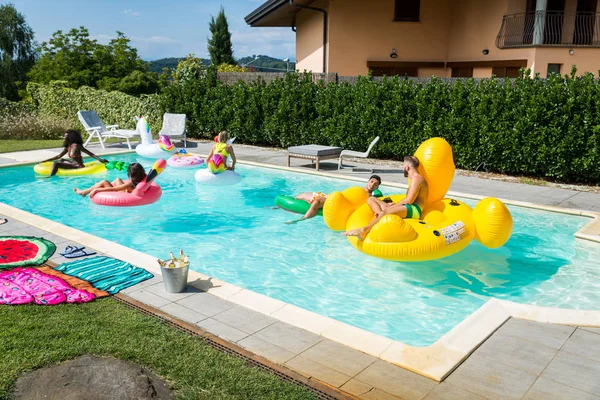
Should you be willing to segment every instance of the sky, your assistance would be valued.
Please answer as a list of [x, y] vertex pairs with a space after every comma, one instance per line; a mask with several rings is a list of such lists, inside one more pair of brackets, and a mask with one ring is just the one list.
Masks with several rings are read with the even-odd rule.
[[0, 0], [0, 4], [12, 3], [23, 16], [34, 32], [37, 43], [48, 41], [56, 30], [68, 31], [81, 25], [87, 28], [91, 37], [104, 45], [120, 31], [131, 40], [131, 45], [137, 49], [141, 58], [148, 61], [168, 57], [183, 57], [191, 53], [203, 58], [208, 58], [207, 43], [210, 32], [208, 27], [211, 16], [216, 16], [223, 5], [228, 21], [233, 43], [234, 57], [238, 58], [260, 54], [280, 58], [288, 58], [295, 61], [295, 33], [289, 28], [251, 28], [245, 22], [243, 18], [267, 0], [169, 0], [163, 1], [147, 0]]

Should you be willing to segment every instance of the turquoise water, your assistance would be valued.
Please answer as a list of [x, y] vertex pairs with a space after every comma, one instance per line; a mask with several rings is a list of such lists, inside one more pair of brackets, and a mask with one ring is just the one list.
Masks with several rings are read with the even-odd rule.
[[[343, 189], [355, 183], [263, 168], [238, 165], [244, 180], [239, 185], [219, 188], [202, 186], [193, 181], [194, 170], [167, 169], [157, 180], [164, 192], [161, 201], [152, 205], [135, 208], [99, 207], [72, 192], [73, 186], [86, 187], [105, 177], [110, 180], [126, 174], [114, 171], [98, 176], [51, 179], [36, 177], [31, 166], [0, 169], [0, 201], [164, 259], [170, 251], [182, 248], [190, 255], [192, 268], [200, 272], [378, 334], [416, 346], [430, 345], [492, 297], [530, 304], [577, 309], [600, 309], [600, 272], [593, 260], [600, 260], [600, 245], [576, 240], [572, 234], [590, 220], [584, 218], [514, 207], [510, 207], [515, 223], [514, 235], [504, 247], [494, 250], [487, 249], [475, 242], [462, 252], [442, 260], [420, 263], [401, 263], [384, 261], [366, 256], [353, 249], [346, 239], [328, 229], [320, 217], [294, 225], [283, 224], [299, 216], [280, 210], [270, 210], [275, 196], [315, 190], [326, 192]], [[115, 158], [130, 162], [138, 159], [134, 154]], [[392, 194], [399, 190], [383, 186], [384, 194]], [[148, 168], [153, 161], [139, 158], [139, 162]]]

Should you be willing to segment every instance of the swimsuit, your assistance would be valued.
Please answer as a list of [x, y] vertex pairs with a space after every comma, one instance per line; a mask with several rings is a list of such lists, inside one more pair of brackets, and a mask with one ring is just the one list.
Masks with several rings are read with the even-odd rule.
[[412, 203], [414, 204], [406, 204], [405, 206], [407, 210], [406, 218], [409, 219], [420, 219], [421, 217], [422, 212], [421, 207], [416, 203]]
[[326, 198], [327, 196], [326, 194], [319, 192], [314, 192], [312, 196], [310, 202], [309, 200], [309, 204], [312, 204], [318, 200], [318, 199], [322, 198]]
[[220, 154], [224, 156], [226, 159], [229, 155], [230, 154], [226, 151], [226, 147], [229, 145], [226, 143], [220, 143], [220, 142], [215, 144], [215, 149], [214, 154]]

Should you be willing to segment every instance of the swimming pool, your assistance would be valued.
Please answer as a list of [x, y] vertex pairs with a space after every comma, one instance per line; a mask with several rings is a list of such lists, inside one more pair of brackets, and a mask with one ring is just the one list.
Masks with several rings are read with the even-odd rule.
[[[36, 177], [31, 166], [0, 169], [0, 201], [161, 258], [180, 247], [190, 254], [192, 268], [205, 274], [410, 345], [423, 346], [432, 343], [492, 297], [535, 305], [576, 309], [600, 309], [600, 274], [594, 261], [600, 258], [600, 245], [575, 240], [573, 233], [590, 220], [584, 218], [515, 207], [510, 207], [515, 223], [513, 237], [504, 247], [494, 250], [487, 249], [475, 242], [462, 252], [442, 260], [422, 263], [395, 263], [372, 258], [355, 251], [344, 237], [327, 229], [320, 217], [291, 226], [282, 223], [298, 216], [279, 210], [270, 210], [275, 196], [282, 193], [292, 194], [313, 189], [325, 192], [343, 189], [356, 183], [278, 170], [240, 165], [239, 172], [245, 177], [240, 185], [223, 188], [203, 187], [193, 180], [194, 171], [168, 168], [157, 180], [164, 192], [161, 202], [141, 208], [119, 208], [99, 207], [73, 193], [71, 188], [89, 186], [103, 176], [47, 179]], [[137, 159], [147, 168], [153, 162], [131, 155], [110, 158], [131, 162]], [[105, 178], [112, 179], [125, 174], [110, 170]], [[383, 192], [389, 194], [399, 190], [383, 186]]]

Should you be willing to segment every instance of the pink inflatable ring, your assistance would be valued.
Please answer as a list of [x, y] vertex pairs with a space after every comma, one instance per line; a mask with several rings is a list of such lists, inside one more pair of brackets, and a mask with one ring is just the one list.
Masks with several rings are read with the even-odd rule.
[[91, 197], [92, 202], [99, 205], [124, 207], [133, 206], [140, 206], [154, 203], [159, 200], [162, 194], [162, 189], [156, 183], [152, 182], [166, 167], [166, 160], [160, 159], [155, 162], [144, 180], [139, 183], [131, 193], [123, 192], [100, 192]]
[[194, 168], [199, 167], [204, 164], [204, 159], [199, 156], [186, 153], [183, 149], [178, 153], [176, 153], [171, 157], [167, 160], [168, 165], [175, 168]]

